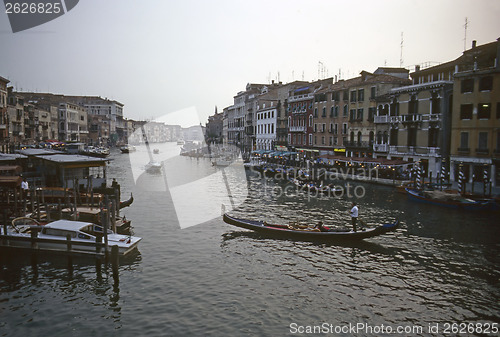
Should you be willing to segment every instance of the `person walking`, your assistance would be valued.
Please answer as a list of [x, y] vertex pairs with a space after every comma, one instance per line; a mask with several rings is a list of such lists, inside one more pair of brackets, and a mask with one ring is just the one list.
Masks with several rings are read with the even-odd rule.
[[358, 214], [359, 210], [357, 205], [356, 202], [353, 201], [351, 206], [352, 206], [351, 210], [350, 211], [352, 227], [353, 227], [353, 231], [356, 232], [357, 230], [356, 226], [358, 217]]

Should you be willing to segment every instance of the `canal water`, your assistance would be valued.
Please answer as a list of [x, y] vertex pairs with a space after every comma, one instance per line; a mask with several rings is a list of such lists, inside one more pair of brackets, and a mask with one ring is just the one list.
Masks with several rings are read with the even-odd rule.
[[[475, 328], [461, 335], [473, 335], [477, 328], [500, 323], [500, 226], [497, 212], [470, 213], [414, 203], [390, 187], [353, 182], [356, 193], [327, 199], [287, 190], [288, 185], [263, 178], [254, 172], [234, 189], [234, 175], [211, 165], [210, 160], [177, 156], [180, 147], [174, 143], [151, 145], [159, 149], [161, 159], [165, 161], [164, 174], [151, 175], [142, 172], [149, 155], [141, 146], [135, 154], [122, 154], [116, 150], [112, 152], [108, 175], [121, 183], [122, 199], [133, 193], [135, 203], [121, 212], [133, 223], [135, 235], [142, 237], [138, 253], [124, 261], [119, 269], [120, 283], [115, 287], [110, 268], [105, 268], [99, 276], [92, 261], [76, 261], [69, 270], [66, 261], [48, 257], [41, 259], [35, 269], [27, 257], [2, 255], [0, 261], [0, 336], [269, 336], [312, 335], [315, 327], [318, 335], [347, 336], [382, 336], [384, 328], [403, 328], [407, 332], [393, 335], [441, 335], [462, 323], [473, 323]], [[358, 201], [361, 218], [370, 225], [400, 220], [402, 226], [394, 233], [351, 244], [319, 244], [270, 239], [226, 224], [222, 221], [220, 200], [225, 200], [225, 209], [235, 216], [279, 222], [316, 221], [348, 225], [351, 200]], [[185, 204], [186, 192], [191, 189], [193, 202]], [[224, 192], [207, 182], [218, 182], [225, 187]], [[206, 208], [212, 201], [216, 210]], [[193, 217], [185, 220], [190, 209]], [[204, 206], [197, 201], [208, 199]]]

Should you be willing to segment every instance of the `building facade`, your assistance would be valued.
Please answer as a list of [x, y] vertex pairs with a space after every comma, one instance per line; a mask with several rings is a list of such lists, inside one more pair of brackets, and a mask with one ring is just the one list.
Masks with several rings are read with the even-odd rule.
[[496, 187], [500, 182], [500, 38], [499, 40], [480, 46], [473, 42], [472, 48], [464, 52], [457, 62], [454, 75], [453, 104], [451, 123], [450, 173], [452, 180], [458, 181], [458, 172], [462, 171], [469, 183], [478, 182], [487, 182]]
[[7, 109], [8, 101], [7, 103], [8, 93], [7, 86], [10, 81], [0, 76], [0, 146], [4, 147], [9, 143], [9, 138], [8, 125], [9, 125]]

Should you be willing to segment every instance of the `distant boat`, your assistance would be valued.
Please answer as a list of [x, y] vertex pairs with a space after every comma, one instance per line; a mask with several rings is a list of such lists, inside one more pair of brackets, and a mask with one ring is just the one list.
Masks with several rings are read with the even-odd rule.
[[89, 146], [85, 148], [81, 153], [82, 154], [94, 157], [104, 158], [108, 156], [109, 156], [110, 152], [108, 148], [102, 147]]
[[159, 152], [159, 149], [155, 148], [154, 150], [153, 148], [153, 153], [155, 154], [159, 154], [160, 150]]
[[148, 173], [153, 174], [157, 174], [161, 173], [162, 165], [160, 162], [150, 161], [145, 167], [145, 171]]
[[407, 195], [411, 200], [434, 205], [451, 208], [467, 210], [472, 211], [491, 210], [495, 208], [495, 204], [494, 200], [478, 201], [464, 197], [459, 194], [453, 193], [449, 193], [442, 191], [433, 190], [429, 191], [421, 191], [419, 190], [406, 188]]
[[127, 146], [122, 146], [120, 149], [122, 153], [128, 153], [136, 151], [136, 147], [132, 145], [125, 145]]

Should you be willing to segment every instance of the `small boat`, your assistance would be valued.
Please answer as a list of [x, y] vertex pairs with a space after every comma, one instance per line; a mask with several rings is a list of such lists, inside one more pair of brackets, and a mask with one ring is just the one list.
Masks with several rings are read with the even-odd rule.
[[89, 146], [85, 148], [81, 153], [82, 154], [89, 156], [101, 158], [105, 158], [105, 157], [109, 156], [110, 152], [109, 149], [104, 147]]
[[136, 151], [136, 147], [132, 145], [128, 145], [126, 146], [122, 146], [120, 149], [122, 153], [127, 153], [134, 152]]
[[495, 203], [493, 200], [483, 201], [479, 201], [464, 197], [459, 194], [442, 191], [433, 190], [429, 191], [424, 191], [406, 188], [406, 191], [409, 198], [414, 201], [451, 208], [467, 210], [472, 211], [491, 210], [495, 208]]
[[[30, 248], [32, 244], [32, 236], [36, 238], [38, 249], [42, 251], [57, 251], [66, 252], [68, 245], [67, 236], [71, 237], [71, 243], [72, 251], [77, 252], [96, 252], [96, 240], [98, 236], [102, 238], [104, 234], [104, 229], [102, 226], [87, 222], [64, 220], [60, 220], [54, 221], [42, 226], [34, 219], [22, 218], [13, 219], [11, 226], [4, 233], [5, 227], [0, 228], [0, 234], [4, 237], [0, 242], [0, 247]], [[142, 238], [129, 235], [114, 234], [109, 228], [107, 232], [108, 250], [111, 251], [111, 246], [118, 246], [118, 251], [119, 255], [125, 255], [134, 250]], [[37, 226], [28, 225], [25, 220], [31, 221]]]
[[159, 152], [159, 149], [155, 148], [154, 150], [153, 148], [153, 153], [155, 154], [159, 154], [160, 150]]
[[131, 194], [131, 195], [129, 199], [124, 201], [120, 201], [119, 208], [121, 209], [127, 207], [128, 207], [133, 203], [134, 199], [132, 193]]
[[150, 161], [145, 167], [145, 171], [148, 173], [153, 174], [157, 174], [161, 173], [162, 165], [160, 162], [152, 161]]
[[223, 221], [231, 225], [255, 231], [262, 234], [283, 239], [290, 239], [302, 241], [336, 242], [340, 241], [359, 240], [373, 237], [396, 230], [399, 225], [398, 220], [391, 224], [386, 224], [371, 228], [368, 228], [354, 232], [348, 229], [336, 229], [322, 226], [322, 230], [315, 226], [299, 226], [274, 224], [270, 224], [264, 221], [259, 221], [235, 218], [227, 214], [223, 214]]

